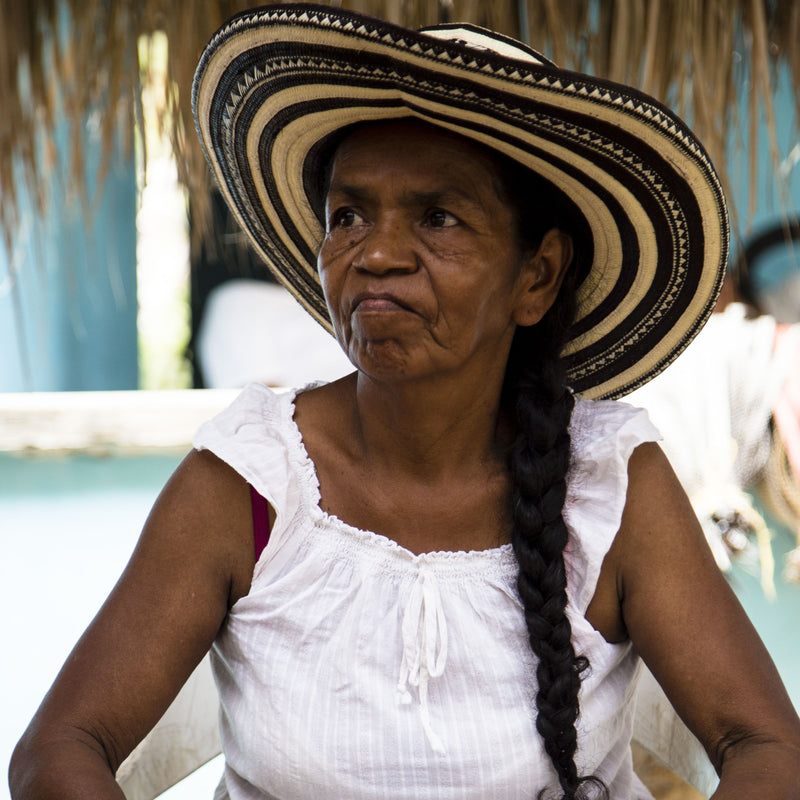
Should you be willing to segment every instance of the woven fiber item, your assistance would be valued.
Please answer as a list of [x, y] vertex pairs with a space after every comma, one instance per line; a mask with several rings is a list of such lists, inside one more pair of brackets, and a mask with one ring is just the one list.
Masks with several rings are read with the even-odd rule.
[[204, 53], [195, 78], [193, 100], [198, 131], [215, 178], [258, 253], [310, 313], [331, 330], [316, 270], [316, 253], [324, 231], [315, 177], [320, 173], [330, 139], [353, 123], [412, 117], [448, 129], [502, 153], [546, 179], [575, 210], [579, 279], [577, 318], [565, 352], [572, 388], [587, 397], [618, 397], [637, 387], [665, 368], [686, 346], [714, 309], [727, 257], [728, 227], [722, 189], [704, 150], [683, 122], [651, 97], [623, 85], [561, 69], [521, 43], [470, 25], [443, 25], [417, 32], [351, 12], [319, 6], [265, 6], [235, 17], [214, 36]]

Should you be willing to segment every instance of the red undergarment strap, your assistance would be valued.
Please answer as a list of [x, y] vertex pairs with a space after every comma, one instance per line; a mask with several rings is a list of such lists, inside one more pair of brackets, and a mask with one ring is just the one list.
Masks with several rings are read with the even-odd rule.
[[250, 485], [250, 490], [254, 535], [255, 557], [256, 563], [268, 542], [270, 537], [269, 508], [267, 500]]

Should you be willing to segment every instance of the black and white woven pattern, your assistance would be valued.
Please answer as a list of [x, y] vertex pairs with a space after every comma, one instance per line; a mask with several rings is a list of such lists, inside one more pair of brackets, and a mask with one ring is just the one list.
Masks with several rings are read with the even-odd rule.
[[331, 330], [316, 270], [316, 253], [324, 231], [315, 190], [325, 140], [352, 123], [412, 116], [439, 125], [508, 155], [549, 180], [569, 198], [585, 220], [585, 235], [578, 238], [586, 266], [579, 282], [577, 323], [564, 353], [573, 390], [588, 397], [618, 397], [660, 373], [686, 346], [713, 311], [727, 260], [728, 223], [720, 185], [705, 152], [684, 123], [651, 98], [631, 88], [560, 69], [520, 43], [471, 26], [447, 26], [418, 33], [354, 13], [321, 6], [286, 5], [256, 9], [234, 18], [214, 36], [203, 55], [195, 78], [193, 101], [198, 131], [212, 170], [227, 200], [264, 261], [316, 319]]

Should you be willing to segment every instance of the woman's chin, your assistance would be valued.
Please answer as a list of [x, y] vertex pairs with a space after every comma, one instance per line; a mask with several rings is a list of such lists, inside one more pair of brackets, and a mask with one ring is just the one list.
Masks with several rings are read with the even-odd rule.
[[351, 343], [346, 352], [350, 360], [362, 374], [370, 378], [384, 380], [390, 379], [403, 380], [413, 377], [415, 372], [420, 372], [421, 365], [417, 364], [415, 369], [415, 359], [411, 357], [408, 351], [395, 341], [388, 340], [380, 342], [372, 342], [361, 345]]

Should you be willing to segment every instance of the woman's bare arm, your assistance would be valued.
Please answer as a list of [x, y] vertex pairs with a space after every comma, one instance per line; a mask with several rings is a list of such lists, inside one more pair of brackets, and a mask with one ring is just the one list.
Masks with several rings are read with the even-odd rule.
[[155, 724], [207, 650], [233, 602], [248, 591], [254, 559], [248, 486], [232, 469], [209, 453], [193, 452], [187, 456], [163, 490], [150, 515], [128, 566], [107, 600], [74, 649], [13, 753], [9, 776], [13, 800], [66, 800], [91, 797], [100, 800], [124, 797], [113, 777], [121, 762]]
[[800, 722], [770, 656], [712, 557], [688, 499], [658, 445], [642, 445], [630, 459], [628, 497], [620, 531], [608, 559], [614, 566], [623, 623], [633, 642], [686, 724], [699, 737], [721, 777], [714, 800], [774, 800], [800, 797]]

